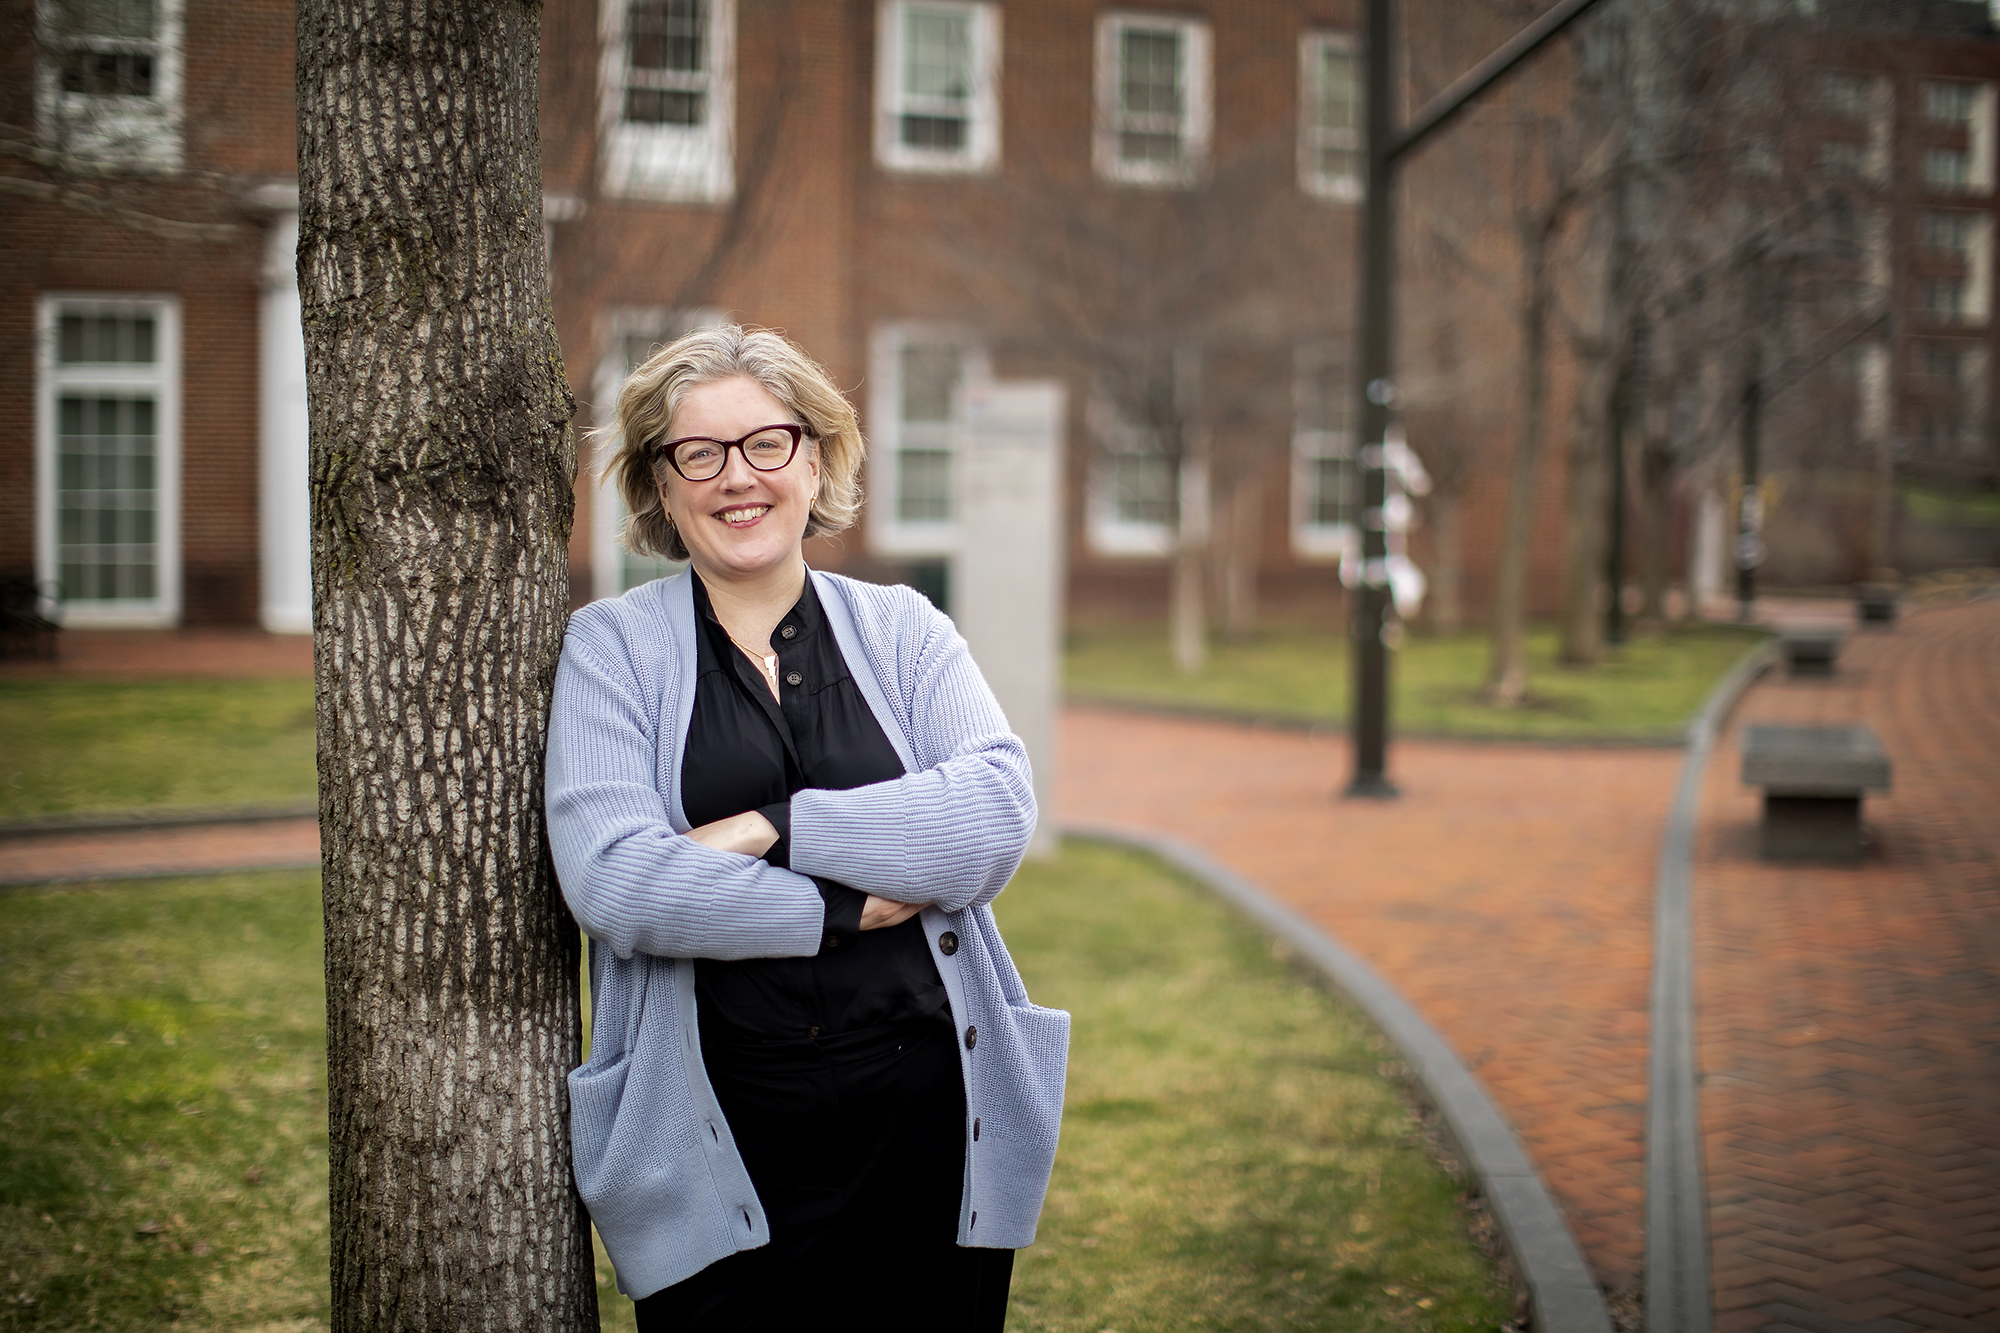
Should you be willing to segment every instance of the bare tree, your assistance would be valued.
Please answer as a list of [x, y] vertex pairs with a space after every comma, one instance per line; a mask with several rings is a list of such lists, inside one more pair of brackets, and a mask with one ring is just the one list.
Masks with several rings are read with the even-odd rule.
[[548, 305], [537, 124], [538, 6], [523, 0], [433, 6], [409, 0], [306, 0], [298, 22], [301, 230], [299, 260], [309, 391], [315, 656], [327, 975], [333, 1310], [336, 1330], [595, 1329], [597, 1322], [590, 1233], [570, 1176], [565, 1075], [580, 1057], [578, 935], [558, 896], [546, 849], [540, 788], [546, 719], [566, 612], [565, 552], [572, 510], [572, 410]]
[[1281, 136], [1249, 148], [1182, 188], [1152, 190], [1111, 187], [1023, 170], [968, 196], [968, 207], [945, 231], [952, 243], [944, 256], [963, 277], [973, 301], [999, 337], [1057, 356], [1087, 377], [1097, 436], [1120, 440], [1126, 456], [1148, 459], [1146, 475], [1171, 536], [1170, 635], [1175, 662], [1183, 672], [1199, 670], [1207, 658], [1213, 584], [1237, 582], [1238, 629], [1248, 600], [1240, 584], [1252, 574], [1260, 526], [1247, 520], [1261, 476], [1284, 451], [1290, 428], [1275, 418], [1269, 404], [1290, 402], [1285, 374], [1298, 341], [1330, 332], [1299, 271], [1313, 243], [1279, 231], [1295, 213], [1289, 144]]

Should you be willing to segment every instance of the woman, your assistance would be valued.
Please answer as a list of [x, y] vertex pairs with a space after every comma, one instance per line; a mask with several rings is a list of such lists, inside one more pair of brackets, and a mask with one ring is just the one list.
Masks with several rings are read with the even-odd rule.
[[1015, 1248], [1030, 1244], [1056, 1150], [1069, 1016], [1030, 1005], [986, 907], [1015, 871], [1036, 819], [1027, 758], [949, 620], [908, 588], [874, 586], [806, 569], [802, 539], [848, 526], [858, 506], [863, 443], [853, 410], [819, 366], [779, 334], [730, 326], [693, 332], [655, 355], [631, 376], [617, 401], [619, 444], [610, 466], [629, 510], [628, 546], [690, 562], [688, 571], [584, 608], [572, 619], [558, 674], [546, 781], [550, 836], [564, 896], [591, 942], [593, 1035], [589, 1061], [570, 1076], [575, 1178], [644, 1330], [828, 1328], [1000, 1330]]

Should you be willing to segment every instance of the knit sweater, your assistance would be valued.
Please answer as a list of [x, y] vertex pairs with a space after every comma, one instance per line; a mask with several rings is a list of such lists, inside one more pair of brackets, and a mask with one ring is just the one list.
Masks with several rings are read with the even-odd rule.
[[790, 869], [694, 843], [680, 802], [681, 764], [694, 702], [696, 638], [691, 581], [684, 573], [590, 605], [572, 618], [557, 675], [545, 786], [551, 846], [566, 902], [590, 941], [593, 1036], [589, 1060], [569, 1076], [575, 1180], [627, 1293], [642, 1298], [734, 1252], [768, 1243], [768, 1224], [703, 1067], [694, 1004], [694, 958], [810, 956], [820, 948], [824, 908], [813, 874], [889, 899], [932, 904], [919, 915], [957, 1026], [967, 1109], [959, 1245], [1016, 1248], [1031, 1244], [1055, 1154], [1066, 1068], [1069, 1015], [1030, 1004], [987, 906], [1016, 870], [1036, 815], [1027, 758], [952, 623], [915, 592], [813, 572], [816, 590], [851, 674], [907, 771], [903, 778], [850, 790], [802, 790], [791, 799]]

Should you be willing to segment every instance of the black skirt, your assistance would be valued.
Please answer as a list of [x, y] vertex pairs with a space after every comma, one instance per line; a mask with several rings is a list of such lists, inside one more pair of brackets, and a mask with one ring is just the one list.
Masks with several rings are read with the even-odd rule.
[[636, 1304], [639, 1333], [749, 1333], [766, 1330], [862, 1328], [892, 1333], [1002, 1333], [1014, 1251], [959, 1247], [956, 1238], [964, 1172], [964, 1094], [954, 1028], [945, 1016], [798, 1041], [730, 1044], [703, 1034], [705, 1067], [770, 1224], [770, 1244], [734, 1254]]

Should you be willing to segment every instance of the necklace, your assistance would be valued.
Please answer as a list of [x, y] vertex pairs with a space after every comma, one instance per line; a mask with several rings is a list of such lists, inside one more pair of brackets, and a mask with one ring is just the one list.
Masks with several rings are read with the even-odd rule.
[[725, 629], [725, 633], [732, 643], [747, 655], [758, 665], [774, 696], [778, 695], [777, 669], [778, 653], [761, 654], [743, 644]]

